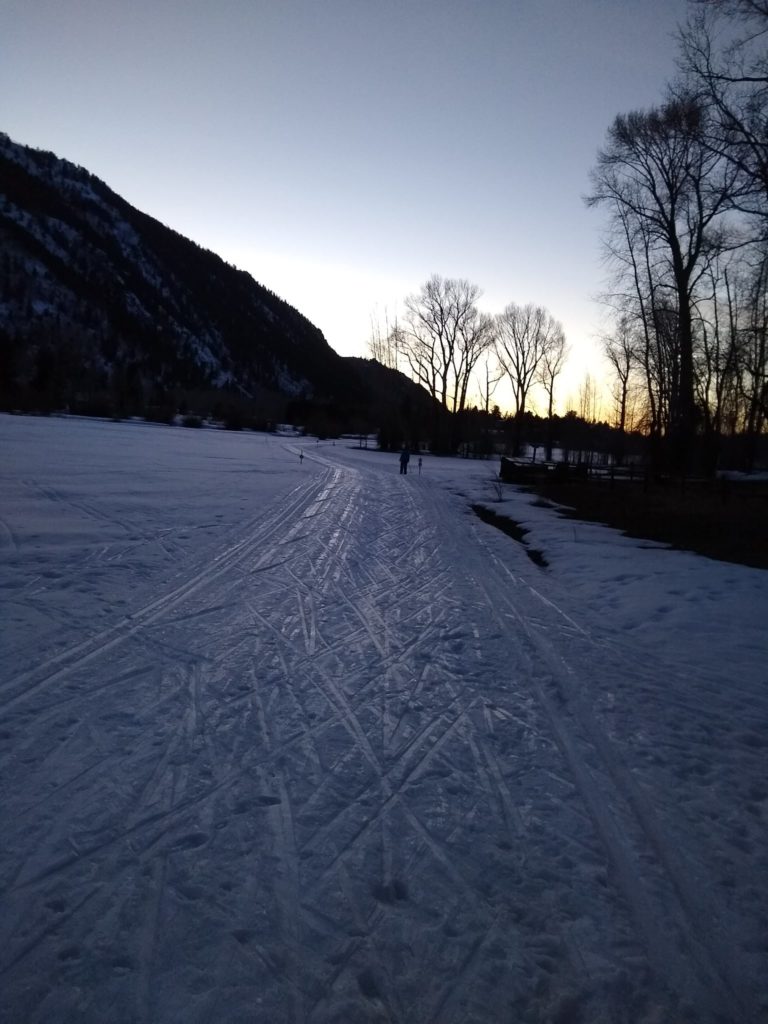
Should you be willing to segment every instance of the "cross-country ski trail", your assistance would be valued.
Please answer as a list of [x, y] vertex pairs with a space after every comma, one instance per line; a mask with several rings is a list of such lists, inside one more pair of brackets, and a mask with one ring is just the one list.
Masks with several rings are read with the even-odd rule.
[[[500, 560], [497, 536], [428, 475], [400, 477], [392, 460], [356, 462], [351, 453], [307, 448], [295, 482], [199, 556], [189, 547], [174, 569], [105, 622], [70, 629], [66, 645], [22, 652], [2, 681], [1, 1018], [15, 1024], [74, 1022], [316, 1022], [652, 1024], [766, 1021], [765, 896], [740, 874], [740, 858], [761, 856], [720, 829], [714, 786], [729, 786], [727, 755], [716, 784], [702, 761], [718, 758], [722, 693], [704, 676], [697, 681], [695, 703], [683, 664], [637, 658], [510, 540]], [[158, 538], [148, 525], [143, 538], [125, 527], [133, 545], [173, 545], [172, 533]], [[92, 557], [129, 557], [117, 526], [113, 545]], [[756, 780], [765, 751], [753, 750]]]

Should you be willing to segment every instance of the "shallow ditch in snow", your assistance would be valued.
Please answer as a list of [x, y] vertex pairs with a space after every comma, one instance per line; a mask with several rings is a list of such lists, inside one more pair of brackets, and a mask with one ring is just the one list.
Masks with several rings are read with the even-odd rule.
[[528, 556], [535, 564], [543, 568], [547, 567], [548, 563], [540, 550], [528, 547], [524, 536], [529, 532], [518, 523], [509, 517], [501, 515], [486, 506], [478, 504], [471, 504], [471, 509], [481, 520], [494, 526], [523, 545]]

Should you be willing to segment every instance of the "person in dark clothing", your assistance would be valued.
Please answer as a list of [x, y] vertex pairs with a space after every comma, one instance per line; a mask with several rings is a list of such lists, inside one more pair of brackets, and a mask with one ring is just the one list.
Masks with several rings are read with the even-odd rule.
[[407, 474], [407, 469], [410, 456], [408, 449], [404, 446], [400, 454], [400, 474]]

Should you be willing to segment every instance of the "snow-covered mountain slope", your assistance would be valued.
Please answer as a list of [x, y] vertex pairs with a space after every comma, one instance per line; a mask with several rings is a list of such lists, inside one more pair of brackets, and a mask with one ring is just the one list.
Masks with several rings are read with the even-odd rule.
[[468, 513], [468, 504], [491, 492], [489, 464], [431, 458], [400, 477], [396, 457], [293, 439], [123, 424], [0, 417], [0, 623], [0, 835], [0, 964], [5, 1018], [24, 1022], [310, 1022], [679, 1024], [742, 1024], [765, 1019], [768, 849], [766, 641], [768, 574], [634, 542], [602, 527], [565, 521], [508, 487], [504, 509], [528, 525], [550, 568], [534, 566], [521, 546]]
[[90, 173], [52, 154], [25, 147], [0, 134], [0, 352], [4, 373], [3, 388], [49, 390], [58, 403], [113, 393], [129, 402], [138, 388], [148, 400], [153, 390], [229, 389], [253, 397], [267, 388], [290, 396], [335, 395], [352, 388], [345, 364], [310, 321], [250, 277], [131, 206]]

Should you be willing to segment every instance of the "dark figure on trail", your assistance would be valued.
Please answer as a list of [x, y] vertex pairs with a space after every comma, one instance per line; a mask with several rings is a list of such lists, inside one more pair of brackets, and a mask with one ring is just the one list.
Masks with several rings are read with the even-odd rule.
[[407, 474], [407, 469], [410, 456], [408, 449], [404, 446], [400, 454], [400, 474]]

